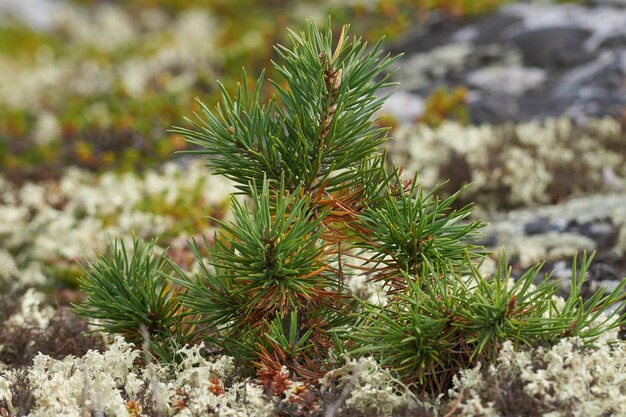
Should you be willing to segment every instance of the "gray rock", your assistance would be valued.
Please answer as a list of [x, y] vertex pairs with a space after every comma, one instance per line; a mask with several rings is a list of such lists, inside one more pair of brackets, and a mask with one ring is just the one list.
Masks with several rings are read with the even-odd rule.
[[593, 61], [580, 66], [576, 66], [568, 70], [561, 76], [555, 91], [557, 95], [565, 96], [571, 94], [573, 85], [582, 85], [597, 78], [598, 74], [607, 69], [615, 62], [614, 54], [608, 51], [604, 51]]
[[530, 31], [526, 31], [513, 38], [512, 42], [522, 53], [525, 65], [535, 67], [554, 69], [573, 66], [587, 62], [591, 60], [595, 57], [595, 53], [587, 50], [584, 46], [585, 41], [591, 37], [591, 31], [574, 27], [549, 27]]
[[476, 24], [471, 26], [477, 33], [476, 37], [473, 40], [474, 43], [479, 45], [484, 44], [500, 43], [502, 40], [507, 38], [512, 29], [520, 27], [523, 23], [523, 17], [501, 12], [499, 12]]
[[607, 6], [597, 7], [588, 7], [576, 4], [550, 4], [516, 3], [505, 7], [502, 12], [522, 19], [523, 23], [521, 31], [529, 31], [556, 27], [585, 29], [591, 33], [584, 46], [588, 51], [593, 52], [607, 38], [626, 33], [626, 9]]
[[469, 101], [469, 116], [473, 123], [480, 124], [486, 123], [491, 124], [499, 124], [508, 121], [519, 121], [521, 113], [519, 102], [515, 100], [511, 100], [510, 96], [502, 94], [491, 94], [480, 92], [473, 92]]
[[541, 4], [532, 2], [510, 4], [496, 13], [467, 22], [446, 18], [442, 15], [414, 29], [402, 44], [409, 52], [396, 76], [402, 87], [424, 97], [441, 85], [450, 86], [465, 85], [470, 87], [468, 104], [471, 121], [476, 124], [514, 122], [566, 115], [576, 119], [622, 114], [626, 102], [626, 9], [599, 3], [595, 8], [574, 4]]
[[557, 221], [553, 222], [549, 219], [544, 217], [539, 217], [525, 224], [524, 225], [524, 233], [527, 235], [532, 235], [541, 234], [554, 231], [558, 231], [561, 232], [565, 230], [563, 222], [559, 222]]

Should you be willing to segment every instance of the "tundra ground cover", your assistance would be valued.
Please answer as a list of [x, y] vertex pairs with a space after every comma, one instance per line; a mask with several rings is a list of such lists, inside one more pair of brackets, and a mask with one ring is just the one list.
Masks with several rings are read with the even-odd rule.
[[[140, 406], [144, 413], [157, 415], [161, 413], [197, 415], [210, 414], [212, 410], [221, 414], [254, 412], [272, 415], [276, 413], [312, 413], [319, 412], [315, 404], [329, 406], [341, 399], [345, 386], [352, 387], [352, 392], [346, 390], [344, 411], [380, 414], [401, 413], [403, 407], [420, 408], [425, 413], [445, 413], [454, 408], [468, 412], [498, 413], [515, 404], [505, 401], [490, 406], [489, 390], [498, 384], [496, 373], [487, 374], [488, 385], [479, 385], [470, 375], [455, 386], [459, 395], [464, 390], [474, 390], [472, 396], [464, 397], [463, 393], [457, 406], [453, 401], [430, 405], [421, 403], [397, 381], [397, 375], [380, 369], [380, 364], [368, 358], [347, 361], [345, 367], [334, 370], [324, 383], [330, 387], [325, 398], [320, 391], [303, 384], [294, 372], [288, 373], [289, 368], [259, 374], [258, 382], [231, 379], [245, 374], [245, 370], [240, 369], [232, 375], [213, 366], [210, 352], [197, 347], [195, 352], [180, 348], [176, 352], [182, 362], [180, 368], [158, 365], [145, 367], [128, 361], [134, 359], [152, 362], [150, 356], [142, 356], [118, 339], [101, 356], [76, 349], [75, 354], [83, 358], [75, 362], [72, 358], [54, 360], [40, 356], [29, 374], [8, 372], [0, 384], [7, 411], [14, 413], [30, 407], [34, 415], [57, 415], [62, 412], [77, 413], [88, 409], [113, 415], [138, 414]], [[147, 225], [139, 237], [148, 238], [165, 233], [166, 239], [184, 236], [184, 231], [205, 233], [207, 224], [202, 219], [203, 210], [194, 211], [206, 204], [204, 196], [206, 184], [202, 180], [192, 181], [182, 190], [183, 198], [166, 186], [158, 192], [141, 192], [142, 199], [133, 198], [133, 191], [119, 195], [110, 192], [108, 199], [99, 200], [89, 195], [77, 204], [60, 204], [48, 210], [52, 218], [70, 206], [71, 224], [81, 224], [83, 220], [95, 217], [98, 225], [108, 224], [125, 232], [141, 223]], [[31, 292], [15, 310], [20, 312], [8, 314], [6, 329], [14, 330], [19, 326], [45, 342], [52, 343], [53, 339], [43, 331], [36, 329], [54, 322], [50, 309], [39, 310], [39, 296]], [[559, 378], [569, 378], [569, 361], [561, 377], [554, 365], [546, 364], [544, 349], [528, 354], [539, 359], [528, 366], [529, 359], [519, 359], [518, 370], [512, 369], [512, 382], [519, 375], [519, 385], [512, 383], [508, 388], [517, 389], [531, 381], [536, 384], [542, 382], [554, 387]], [[558, 410], [564, 405], [576, 409], [595, 400], [596, 410], [611, 412], [614, 406], [611, 402], [571, 395], [553, 399], [552, 388], [527, 391], [528, 395], [545, 395], [535, 409]], [[20, 202], [16, 205], [17, 197], [7, 197], [8, 205], [21, 206], [24, 201], [31, 202], [28, 210], [21, 214], [26, 219], [41, 203], [41, 196], [49, 192], [30, 186], [24, 193], [19, 187]], [[601, 355], [590, 372], [594, 375], [603, 375], [608, 371], [596, 365], [610, 363], [621, 367], [620, 350], [605, 344], [605, 340], [600, 338]], [[129, 190], [142, 190], [144, 180], [137, 181], [132, 174], [104, 177], [93, 182], [107, 188], [120, 189], [121, 184], [130, 184]], [[190, 174], [194, 178], [205, 178], [200, 173], [195, 176], [184, 169], [173, 165], [161, 171], [165, 179], [161, 182], [182, 187]], [[598, 397], [604, 398], [609, 386], [621, 387], [624, 382], [609, 372], [607, 376], [598, 376], [606, 385], [595, 385]], [[584, 351], [579, 343], [575, 341], [548, 357], [558, 364], [562, 357], [575, 357], [575, 352]], [[15, 239], [21, 245], [11, 247], [6, 258], [13, 259], [23, 253], [22, 247], [53, 247], [49, 244], [25, 242], [21, 239]], [[194, 254], [179, 245], [176, 263], [192, 270]], [[66, 245], [68, 249], [38, 263], [46, 266], [60, 259], [72, 259], [78, 250]], [[295, 334], [292, 329], [285, 329], [285, 323], [293, 327], [292, 315], [288, 321], [272, 328], [277, 343], [285, 343], [277, 336]], [[136, 223], [122, 219], [129, 213], [134, 216], [141, 212], [148, 213], [146, 223], [141, 219]], [[370, 222], [373, 226], [385, 223], [376, 220], [390, 214], [383, 212], [372, 212]], [[541, 378], [546, 373], [538, 372], [534, 379], [528, 372], [535, 370], [541, 371], [547, 365], [552, 373], [551, 379]], [[228, 371], [232, 370], [229, 357], [223, 357], [214, 362]], [[61, 237], [61, 227], [51, 227], [51, 240]], [[396, 257], [395, 266], [412, 262], [411, 258]], [[159, 175], [155, 175], [148, 184], [158, 190]], [[245, 218], [245, 206], [240, 206], [237, 222]], [[28, 390], [32, 390], [37, 401], [29, 405]], [[564, 312], [564, 305], [554, 299], [555, 310]], [[84, 346], [98, 347], [98, 341], [83, 341]], [[220, 217], [220, 209], [207, 208], [216, 217]], [[621, 391], [611, 392], [614, 399], [620, 400]], [[606, 332], [602, 337], [615, 338], [615, 333]], [[14, 388], [22, 386], [29, 388], [16, 393]], [[31, 323], [25, 322], [29, 315], [37, 319]], [[30, 265], [33, 261], [27, 260], [17, 268]], [[84, 238], [81, 245], [86, 246], [92, 242]], [[500, 356], [503, 363], [512, 361], [505, 356]], [[221, 205], [221, 197], [216, 193], [217, 206]], [[115, 370], [108, 371], [113, 364], [119, 365]], [[147, 353], [158, 354], [157, 350], [149, 349]], [[185, 376], [186, 370], [197, 376]], [[7, 212], [15, 215], [16, 211], [9, 208]], [[48, 224], [44, 221], [41, 229], [45, 230]], [[231, 351], [237, 351], [237, 346], [230, 346]], [[406, 311], [398, 310], [398, 318]], [[12, 340], [10, 332], [4, 340]], [[66, 385], [66, 380], [71, 378], [72, 384]], [[373, 315], [382, 313], [374, 308]], [[27, 377], [31, 378], [29, 384], [24, 383]], [[109, 373], [112, 379], [102, 378]], [[49, 186], [54, 191], [54, 180]], [[59, 378], [59, 374], [66, 375], [65, 379]], [[374, 332], [371, 337], [381, 337]], [[213, 182], [209, 189], [217, 186]], [[303, 351], [309, 347], [302, 345]]]

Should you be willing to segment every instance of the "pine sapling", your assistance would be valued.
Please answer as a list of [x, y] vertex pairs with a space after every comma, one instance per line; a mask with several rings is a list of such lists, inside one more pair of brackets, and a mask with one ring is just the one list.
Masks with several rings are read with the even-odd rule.
[[[399, 168], [387, 165], [384, 147], [388, 131], [376, 124], [376, 115], [386, 97], [377, 91], [390, 87], [390, 67], [398, 59], [381, 54], [382, 41], [370, 46], [342, 31], [335, 43], [329, 21], [321, 34], [311, 20], [303, 33], [290, 32], [292, 47], [275, 47], [279, 61], [273, 64], [282, 80], [270, 81], [274, 93], [266, 100], [262, 99], [263, 74], [252, 84], [244, 73], [233, 97], [221, 85], [222, 99], [214, 111], [200, 101], [201, 113], [187, 120], [190, 127], [173, 129], [196, 147], [191, 153], [205, 156], [213, 174], [223, 175], [236, 183], [239, 195], [231, 198], [233, 221], [217, 221], [220, 230], [210, 239], [190, 243], [197, 260], [197, 272], [192, 274], [138, 241], [131, 252], [119, 244], [88, 267], [82, 286], [88, 297], [75, 311], [97, 321], [104, 331], [122, 334], [135, 343], [141, 328], [147, 328], [162, 360], [176, 360], [175, 345], [203, 341], [240, 361], [248, 372], [279, 380], [284, 366], [298, 379], [313, 382], [342, 362], [341, 353], [355, 357], [370, 355], [420, 392], [445, 393], [455, 373], [480, 361], [494, 361], [504, 341], [511, 340], [518, 347], [555, 343], [562, 337], [577, 336], [590, 347], [606, 331], [624, 324], [626, 316], [615, 313], [624, 307], [623, 282], [609, 294], [600, 292], [583, 302], [579, 294], [591, 258], [583, 257], [581, 269], [574, 269], [567, 300], [557, 298], [558, 287], [547, 275], [536, 285], [541, 266], [533, 267], [514, 282], [504, 256], [499, 257], [497, 273], [485, 277], [478, 269], [488, 254], [476, 243], [483, 222], [471, 220], [472, 206], [454, 209], [458, 193], [442, 199], [439, 188], [424, 190], [417, 176], [403, 179]], [[362, 300], [351, 289], [350, 282], [360, 278], [384, 292], [379, 304]]]

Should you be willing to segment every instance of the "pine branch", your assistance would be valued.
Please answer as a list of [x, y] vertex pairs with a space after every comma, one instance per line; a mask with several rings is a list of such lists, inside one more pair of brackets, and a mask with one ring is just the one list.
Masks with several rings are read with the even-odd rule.
[[[381, 41], [371, 48], [359, 39], [348, 40], [344, 26], [336, 47], [332, 49], [332, 32], [329, 20], [324, 35], [320, 34], [313, 21], [309, 20], [303, 33], [290, 32], [292, 49], [277, 45], [276, 50], [283, 63], [274, 65], [278, 73], [283, 76], [286, 86], [272, 80], [275, 93], [264, 106], [260, 104], [260, 91], [264, 75], [257, 80], [254, 92], [250, 94], [247, 89], [248, 81], [245, 73], [233, 100], [222, 85], [222, 103], [213, 113], [201, 101], [202, 115], [196, 115], [196, 120], [187, 119], [193, 129], [177, 127], [172, 130], [201, 148], [190, 153], [207, 155], [209, 165], [215, 173], [224, 175], [234, 181], [242, 192], [248, 192], [248, 183], [262, 184], [265, 175], [275, 187], [284, 176], [287, 189], [292, 191], [299, 186], [312, 193], [322, 185], [329, 191], [338, 190], [346, 185], [346, 170], [354, 178], [362, 161], [372, 155], [386, 139], [386, 129], [377, 127], [371, 120], [374, 114], [381, 106], [385, 98], [376, 96], [376, 90], [391, 85], [386, 70], [397, 58], [381, 57]], [[335, 176], [344, 171], [343, 177]]]

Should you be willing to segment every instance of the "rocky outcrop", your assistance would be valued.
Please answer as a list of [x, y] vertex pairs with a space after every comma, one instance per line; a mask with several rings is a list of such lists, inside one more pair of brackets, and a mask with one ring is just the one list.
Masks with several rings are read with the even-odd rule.
[[472, 123], [497, 123], [564, 116], [579, 118], [622, 114], [626, 104], [626, 6], [620, 2], [597, 1], [595, 5], [519, 3], [506, 6], [496, 13], [470, 22], [458, 22], [436, 15], [422, 26], [414, 28], [408, 36], [391, 48], [393, 52], [407, 52], [395, 77], [405, 89], [418, 98], [427, 97], [437, 85], [468, 86], [470, 114]]

